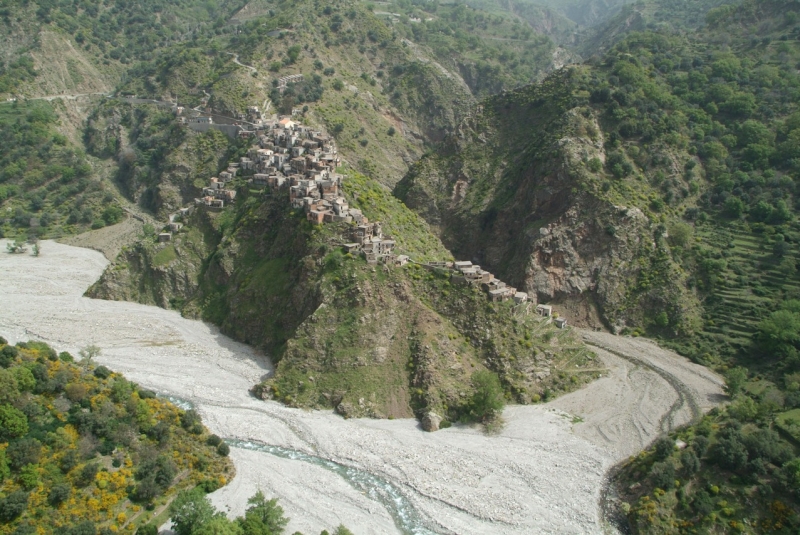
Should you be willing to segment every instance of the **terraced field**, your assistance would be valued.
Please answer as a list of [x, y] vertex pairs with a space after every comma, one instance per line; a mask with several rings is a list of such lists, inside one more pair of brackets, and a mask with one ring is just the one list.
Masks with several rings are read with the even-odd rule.
[[759, 322], [772, 311], [776, 300], [800, 296], [800, 273], [798, 269], [798, 242], [800, 235], [795, 228], [782, 228], [786, 244], [782, 255], [774, 253], [778, 233], [756, 233], [744, 223], [733, 223], [723, 226], [711, 222], [697, 226], [698, 246], [712, 251], [712, 257], [722, 261], [708, 273], [708, 279], [712, 281], [713, 290], [704, 302], [706, 320], [701, 337], [717, 346], [719, 352], [730, 352], [748, 346]]

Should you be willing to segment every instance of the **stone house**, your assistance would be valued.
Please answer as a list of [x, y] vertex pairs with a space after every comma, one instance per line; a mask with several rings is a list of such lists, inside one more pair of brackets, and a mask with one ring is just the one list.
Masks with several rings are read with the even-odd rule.
[[539, 304], [541, 305], [537, 305], [536, 310], [537, 314], [538, 314], [545, 317], [551, 317], [552, 315], [552, 306], [548, 305], [543, 305]]
[[557, 328], [562, 329], [566, 328], [567, 324], [567, 322], [566, 318], [561, 317], [554, 319], [554, 324], [555, 324]]

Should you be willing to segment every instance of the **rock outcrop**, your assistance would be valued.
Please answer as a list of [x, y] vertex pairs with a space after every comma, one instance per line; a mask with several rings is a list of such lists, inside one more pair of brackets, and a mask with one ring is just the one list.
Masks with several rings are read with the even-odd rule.
[[629, 197], [620, 196], [602, 176], [607, 142], [593, 110], [570, 97], [580, 67], [553, 74], [546, 82], [487, 100], [438, 151], [421, 160], [395, 188], [395, 193], [429, 222], [456, 257], [473, 260], [529, 294], [535, 302], [557, 303], [574, 324], [618, 330], [627, 326], [646, 324], [653, 311], [667, 311], [676, 330], [692, 329], [697, 317], [697, 300], [687, 288], [685, 276], [665, 250], [663, 225], [636, 205], [635, 190], [626, 186]]

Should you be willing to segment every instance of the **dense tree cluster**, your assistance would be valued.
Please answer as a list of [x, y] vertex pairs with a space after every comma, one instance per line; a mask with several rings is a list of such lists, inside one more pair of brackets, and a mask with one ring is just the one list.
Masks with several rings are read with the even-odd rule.
[[68, 535], [75, 533], [93, 535], [99, 529], [118, 529], [132, 522], [134, 527], [143, 517], [138, 513], [176, 484], [183, 486], [197, 484], [210, 491], [224, 483], [224, 474], [231, 465], [203, 435], [205, 431], [196, 413], [182, 411], [102, 366], [93, 367], [87, 358], [78, 366], [67, 352], [58, 354], [45, 344], [38, 342], [21, 343], [11, 347], [0, 337], [0, 499], [0, 528], [9, 533], [28, 533], [35, 528], [44, 528]]

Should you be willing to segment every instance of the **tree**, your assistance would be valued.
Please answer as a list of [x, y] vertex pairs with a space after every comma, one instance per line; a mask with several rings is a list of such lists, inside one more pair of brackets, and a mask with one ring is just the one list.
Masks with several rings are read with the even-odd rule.
[[7, 440], [24, 436], [28, 433], [28, 425], [27, 416], [19, 410], [8, 404], [4, 404], [0, 406], [0, 440]]
[[200, 488], [181, 491], [170, 506], [170, 513], [173, 525], [173, 529], [177, 535], [193, 535], [194, 531], [198, 529], [208, 522], [214, 517], [215, 511]]
[[505, 400], [502, 388], [497, 375], [487, 370], [475, 372], [472, 376], [472, 383], [475, 390], [469, 403], [469, 415], [473, 420], [480, 421], [488, 421], [494, 418], [505, 407]]
[[12, 521], [23, 513], [27, 507], [28, 503], [29, 494], [26, 492], [18, 490], [11, 493], [0, 501], [0, 520], [7, 522], [11, 522]]
[[699, 470], [700, 466], [700, 461], [694, 451], [690, 449], [685, 449], [681, 454], [680, 458], [682, 467], [684, 472], [687, 476], [692, 476]]
[[288, 63], [286, 64], [292, 64], [296, 63], [299, 58], [302, 49], [300, 45], [293, 45], [287, 49], [287, 54], [286, 52]]
[[796, 493], [800, 492], [800, 458], [796, 458], [786, 464], [782, 468], [781, 473], [787, 483], [787, 486]]
[[264, 495], [260, 490], [248, 500], [249, 506], [245, 512], [245, 516], [239, 519], [239, 523], [245, 535], [276, 535], [282, 533], [289, 521], [284, 515], [284, 511], [277, 503], [277, 499], [266, 500]]
[[670, 226], [668, 231], [670, 244], [680, 247], [684, 247], [692, 241], [693, 231], [693, 227], [688, 224], [679, 222]]
[[71, 486], [67, 484], [59, 484], [52, 487], [48, 496], [48, 503], [53, 506], [57, 506], [62, 503], [66, 501], [69, 497], [71, 493]]
[[15, 346], [5, 345], [0, 351], [0, 365], [4, 368], [10, 367], [16, 358], [18, 354], [18, 350]]
[[725, 390], [728, 395], [732, 397], [738, 394], [742, 389], [747, 380], [747, 370], [742, 367], [735, 367], [728, 370], [725, 374]]
[[675, 444], [673, 440], [667, 436], [665, 436], [658, 439], [655, 444], [655, 455], [658, 460], [662, 461], [666, 459], [671, 456], [675, 448]]
[[744, 202], [738, 197], [731, 195], [725, 200], [723, 208], [724, 213], [728, 216], [732, 218], [738, 219], [744, 214], [745, 208]]
[[242, 529], [238, 522], [228, 520], [223, 513], [217, 513], [208, 521], [193, 531], [193, 535], [242, 535]]
[[721, 437], [712, 450], [711, 458], [717, 462], [722, 467], [734, 470], [740, 470], [744, 468], [748, 459], [748, 455], [744, 445], [735, 434]]
[[652, 481], [655, 486], [664, 490], [671, 489], [675, 483], [675, 469], [673, 463], [669, 461], [661, 462], [654, 463], [651, 469], [651, 475]]
[[0, 403], [8, 403], [18, 400], [20, 394], [16, 376], [12, 369], [0, 369]]
[[761, 321], [758, 327], [758, 331], [755, 337], [760, 348], [769, 353], [773, 353], [777, 356], [785, 356], [792, 353], [795, 347], [800, 341], [800, 314], [789, 310], [779, 310], [774, 312], [767, 318]]
[[92, 363], [93, 359], [100, 355], [101, 350], [98, 346], [94, 345], [89, 345], [80, 350], [79, 353], [81, 359], [80, 363], [85, 367], [89, 367]]

